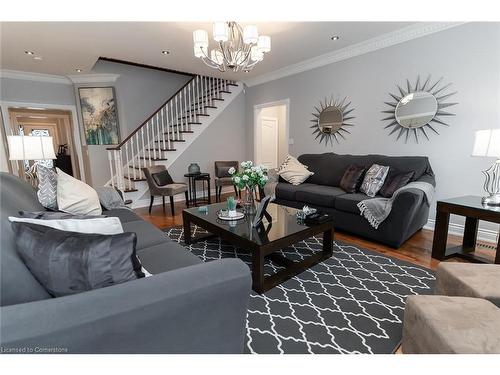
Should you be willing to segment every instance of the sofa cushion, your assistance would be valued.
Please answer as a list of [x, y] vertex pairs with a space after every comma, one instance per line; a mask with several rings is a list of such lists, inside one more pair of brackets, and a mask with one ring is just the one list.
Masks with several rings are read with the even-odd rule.
[[334, 208], [340, 211], [342, 211], [356, 214], [360, 215], [360, 211], [357, 205], [361, 201], [369, 198], [368, 196], [362, 193], [356, 193], [354, 194], [345, 194], [337, 196], [335, 200]]
[[12, 175], [4, 172], [0, 172], [0, 184], [1, 220], [0, 224], [1, 230], [0, 236], [1, 240], [0, 253], [0, 305], [5, 306], [51, 298], [50, 294], [46, 291], [34, 277], [19, 256], [16, 250], [14, 235], [11, 225], [8, 219], [9, 216], [16, 216], [19, 210], [32, 211], [41, 211], [45, 209], [39, 202], [35, 191], [31, 185]]
[[[295, 198], [297, 190], [299, 186], [295, 186], [289, 183], [285, 182], [279, 182], [276, 186], [275, 193], [276, 191], [276, 197], [280, 199], [293, 201], [296, 200]], [[299, 185], [302, 187], [306, 186], [311, 184], [303, 183], [305, 184]]]
[[322, 207], [328, 207], [333, 208], [336, 197], [342, 194], [345, 194], [345, 191], [337, 187], [326, 186], [322, 185], [307, 184], [299, 186], [296, 193], [296, 200], [304, 203]]
[[128, 222], [141, 220], [140, 216], [138, 215], [133, 211], [127, 208], [116, 208], [118, 209], [107, 210], [102, 212], [107, 216], [111, 216], [118, 217], [122, 223], [126, 223]]
[[166, 235], [162, 231], [158, 229], [153, 225], [148, 222], [141, 220], [133, 221], [122, 224], [124, 232], [132, 232], [137, 234], [137, 242], [136, 249], [139, 250], [156, 245], [162, 243], [166, 241]]
[[202, 261], [179, 244], [166, 238], [165, 242], [139, 250], [137, 254], [144, 268], [150, 273], [154, 275], [160, 273], [201, 263]]

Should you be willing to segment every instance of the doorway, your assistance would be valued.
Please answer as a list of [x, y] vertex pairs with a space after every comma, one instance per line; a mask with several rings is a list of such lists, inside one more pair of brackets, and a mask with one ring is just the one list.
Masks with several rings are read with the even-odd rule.
[[283, 162], [288, 153], [289, 140], [289, 99], [281, 101], [263, 104], [254, 106], [254, 158], [256, 163], [263, 165], [271, 169], [276, 168]]
[[[50, 109], [8, 107], [8, 111], [11, 134], [15, 135], [36, 136], [51, 136], [53, 140], [53, 144], [57, 159], [40, 161], [48, 167], [52, 167], [56, 166], [66, 173], [73, 176], [78, 179], [81, 179], [80, 165], [74, 137], [74, 129], [71, 112], [66, 110]], [[25, 168], [22, 163], [18, 163], [16, 167], [19, 175], [22, 175]]]

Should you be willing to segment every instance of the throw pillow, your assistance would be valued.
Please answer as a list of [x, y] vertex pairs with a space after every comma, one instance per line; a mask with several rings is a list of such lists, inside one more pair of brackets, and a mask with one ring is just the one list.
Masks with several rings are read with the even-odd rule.
[[302, 183], [315, 173], [310, 171], [309, 171], [306, 166], [301, 163], [295, 158], [289, 155], [288, 155], [282, 165], [278, 169], [277, 174], [285, 180], [293, 185], [298, 185]]
[[362, 177], [365, 170], [366, 169], [362, 166], [350, 165], [346, 170], [340, 182], [340, 187], [348, 193], [355, 193], [359, 188], [359, 186], [362, 181]]
[[75, 219], [85, 220], [89, 219], [102, 218], [108, 217], [103, 215], [96, 216], [90, 215], [74, 215], [67, 213], [59, 211], [43, 211], [35, 212], [23, 211], [19, 211], [18, 213], [20, 217], [25, 218], [37, 219], [50, 220]]
[[57, 210], [57, 175], [53, 168], [48, 168], [42, 165], [37, 165], [38, 189], [37, 193], [38, 199], [41, 205], [46, 208], [52, 210]]
[[101, 187], [96, 187], [95, 189], [99, 198], [100, 203], [106, 210], [110, 210], [118, 208], [122, 208], [126, 207], [123, 199], [118, 190], [113, 187], [109, 186], [105, 186]]
[[101, 215], [102, 211], [97, 192], [91, 187], [83, 182], [76, 179], [57, 168], [57, 202], [59, 210], [65, 212], [77, 215]]
[[119, 218], [115, 217], [110, 217], [96, 218], [90, 217], [86, 219], [48, 219], [46, 218], [40, 219], [24, 217], [19, 218], [10, 216], [8, 221], [15, 222], [29, 223], [48, 227], [60, 230], [74, 232], [92, 234], [97, 234], [110, 235], [123, 233], [123, 228]]
[[11, 224], [15, 235], [16, 246], [21, 258], [33, 275], [48, 292], [55, 297], [70, 295], [121, 283], [139, 278], [140, 268], [130, 260], [135, 253], [135, 248], [137, 239], [135, 233], [125, 233], [113, 235], [87, 234], [68, 232], [33, 224], [15, 222]]
[[396, 190], [408, 184], [413, 177], [415, 172], [411, 171], [410, 172], [404, 173], [395, 174], [390, 174], [386, 179], [379, 193], [382, 196], [386, 198], [391, 198]]
[[362, 184], [360, 188], [360, 191], [365, 193], [367, 196], [374, 197], [381, 188], [384, 182], [389, 171], [389, 166], [382, 166], [377, 164], [373, 164], [366, 173]]
[[173, 182], [173, 180], [167, 170], [163, 170], [165, 171], [154, 173], [151, 175], [153, 179], [158, 186], [163, 186], [174, 183]]

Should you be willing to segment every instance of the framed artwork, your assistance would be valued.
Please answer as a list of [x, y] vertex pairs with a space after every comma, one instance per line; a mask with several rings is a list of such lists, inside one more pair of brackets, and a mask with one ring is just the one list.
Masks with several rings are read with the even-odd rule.
[[119, 143], [119, 127], [115, 95], [113, 87], [82, 87], [78, 89], [85, 136], [87, 145], [110, 145]]

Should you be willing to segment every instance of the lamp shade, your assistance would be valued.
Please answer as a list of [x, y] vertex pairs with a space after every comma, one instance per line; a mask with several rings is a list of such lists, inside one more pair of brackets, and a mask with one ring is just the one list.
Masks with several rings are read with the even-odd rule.
[[493, 157], [500, 158], [500, 129], [488, 129], [484, 130], [480, 130], [475, 132], [475, 136], [474, 147], [472, 152], [472, 156]]
[[213, 25], [213, 37], [216, 42], [224, 42], [228, 40], [229, 35], [229, 31], [228, 24], [225, 22], [215, 22]]
[[257, 43], [258, 39], [258, 30], [256, 26], [254, 25], [248, 25], [243, 28], [243, 40], [245, 44], [253, 44]]
[[201, 58], [207, 56], [208, 54], [208, 44], [199, 43], [195, 43], [194, 46], [194, 53], [195, 57]]
[[271, 51], [271, 38], [268, 36], [266, 36], [262, 35], [264, 36], [259, 36], [257, 44], [259, 51], [263, 53], [266, 53]]
[[33, 160], [56, 159], [54, 150], [52, 137], [48, 136], [8, 136], [9, 160]]
[[251, 50], [251, 59], [254, 61], [262, 61], [263, 59], [263, 53], [257, 46], [253, 46]]

